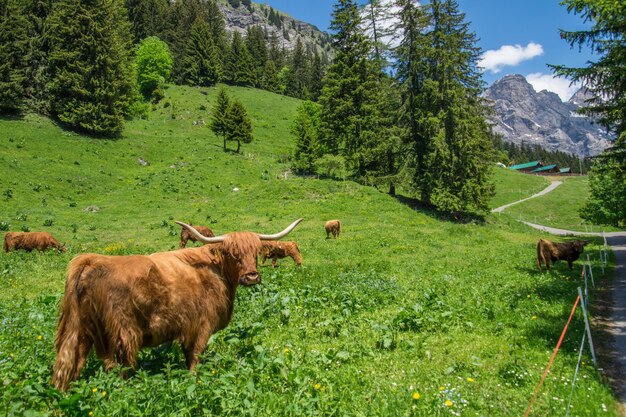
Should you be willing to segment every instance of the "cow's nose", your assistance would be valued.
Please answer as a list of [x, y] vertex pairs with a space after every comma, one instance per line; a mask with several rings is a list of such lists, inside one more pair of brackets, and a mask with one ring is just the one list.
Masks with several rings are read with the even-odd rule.
[[244, 275], [240, 276], [239, 280], [240, 284], [244, 285], [245, 286], [249, 286], [257, 284], [261, 282], [261, 277], [259, 273], [257, 272], [251, 272]]

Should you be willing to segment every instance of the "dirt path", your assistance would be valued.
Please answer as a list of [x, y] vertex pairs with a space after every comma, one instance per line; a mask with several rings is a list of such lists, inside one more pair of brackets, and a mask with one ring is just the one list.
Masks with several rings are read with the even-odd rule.
[[[611, 301], [607, 307], [609, 311], [606, 319], [602, 323], [604, 330], [610, 335], [611, 343], [606, 353], [608, 357], [612, 358], [619, 369], [617, 372], [610, 371], [617, 397], [622, 405], [622, 414], [626, 417], [626, 381], [624, 377], [626, 373], [626, 232], [614, 232], [604, 233], [582, 232], [553, 228], [526, 222], [522, 223], [547, 233], [564, 236], [605, 236], [607, 243], [611, 248], [615, 257], [615, 271], [610, 290]], [[492, 210], [492, 212], [501, 212], [510, 206], [547, 193], [551, 191], [562, 183], [558, 181], [553, 181], [550, 186], [539, 193], [527, 198]]]

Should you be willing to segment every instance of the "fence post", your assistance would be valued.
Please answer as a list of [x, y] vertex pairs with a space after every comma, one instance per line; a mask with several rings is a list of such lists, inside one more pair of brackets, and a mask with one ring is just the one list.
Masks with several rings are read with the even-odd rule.
[[566, 417], [569, 417], [571, 406], [577, 376], [580, 366], [585, 343], [586, 333], [584, 333], [583, 336], [580, 348], [578, 360], [573, 379], [572, 384], [568, 406], [567, 405]]
[[605, 274], [605, 256], [602, 250], [603, 249], [599, 249], [600, 264], [603, 277]]
[[[581, 301], [581, 307], [582, 307], [585, 325], [587, 335], [590, 349], [595, 369], [597, 367], [597, 362], [591, 334], [587, 313], [586, 303]], [[581, 287], [578, 287], [578, 293], [582, 300], [583, 297]]]
[[592, 287], [596, 288], [595, 287], [595, 285], [592, 268], [589, 255], [587, 253], [587, 266], [588, 266], [591, 279], [592, 283]]

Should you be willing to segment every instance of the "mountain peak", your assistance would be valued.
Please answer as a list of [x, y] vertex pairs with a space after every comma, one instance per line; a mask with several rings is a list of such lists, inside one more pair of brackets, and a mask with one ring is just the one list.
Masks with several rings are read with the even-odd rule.
[[505, 141], [516, 143], [537, 144], [551, 151], [557, 150], [581, 156], [591, 156], [599, 154], [610, 145], [611, 136], [591, 119], [576, 112], [584, 102], [586, 92], [577, 92], [569, 101], [564, 103], [557, 94], [544, 90], [537, 93], [524, 76], [516, 74], [506, 76], [495, 82], [485, 91], [485, 97], [492, 102], [495, 113], [493, 120], [495, 132], [501, 134]]

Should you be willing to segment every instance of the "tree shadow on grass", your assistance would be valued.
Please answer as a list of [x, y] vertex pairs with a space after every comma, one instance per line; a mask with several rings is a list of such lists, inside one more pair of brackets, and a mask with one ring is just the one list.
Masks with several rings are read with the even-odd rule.
[[24, 120], [25, 116], [26, 115], [22, 112], [10, 112], [6, 113], [0, 113], [0, 120], [7, 121], [19, 121]]
[[396, 194], [391, 196], [396, 199], [399, 203], [403, 204], [420, 213], [437, 220], [453, 223], [462, 224], [474, 223], [481, 224], [485, 224], [485, 216], [480, 214], [464, 212], [445, 212], [437, 210], [432, 204], [426, 204], [415, 198], [403, 196], [404, 195]]

